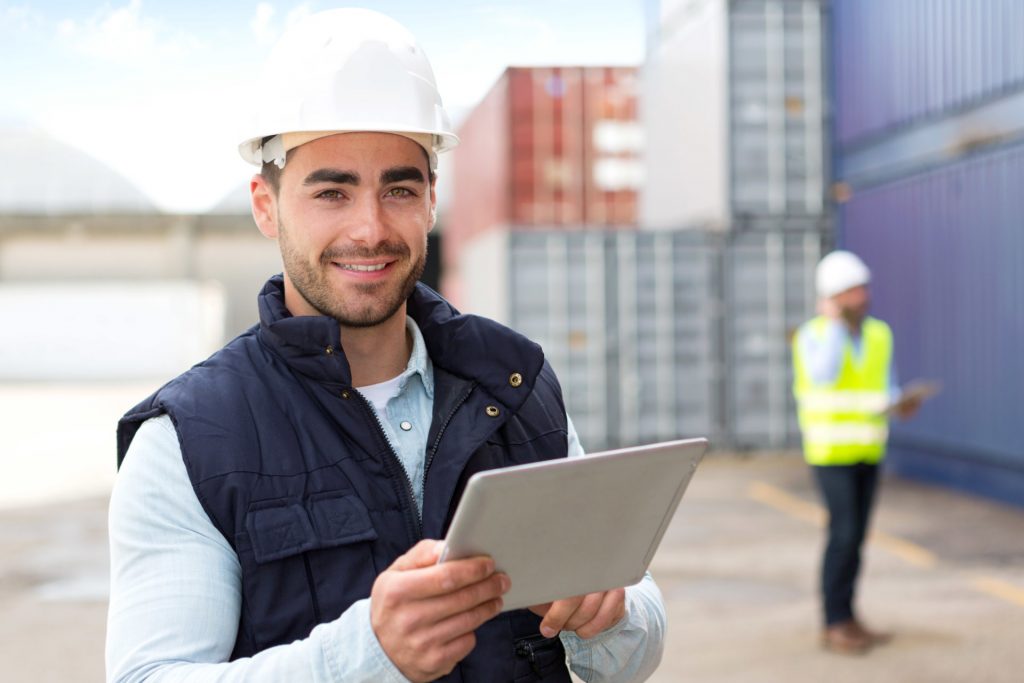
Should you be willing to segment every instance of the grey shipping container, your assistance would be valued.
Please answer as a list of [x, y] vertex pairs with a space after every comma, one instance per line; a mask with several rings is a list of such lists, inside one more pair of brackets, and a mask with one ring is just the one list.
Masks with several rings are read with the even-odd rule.
[[823, 252], [823, 238], [817, 231], [776, 231], [734, 233], [725, 248], [724, 277], [726, 307], [723, 322], [725, 332], [726, 402], [725, 424], [732, 445], [743, 448], [780, 448], [799, 444], [799, 434], [792, 391], [792, 369], [790, 340], [797, 327], [814, 315], [815, 303], [813, 272]]
[[809, 0], [734, 0], [729, 7], [729, 66], [731, 189], [733, 214], [816, 215], [824, 210], [824, 120], [822, 58], [822, 10], [820, 2]]
[[824, 21], [820, 0], [665, 0], [658, 8], [658, 30], [652, 33], [648, 59], [643, 70], [642, 117], [650, 140], [658, 140], [646, 148], [647, 179], [640, 196], [640, 224], [655, 229], [703, 228], [726, 229], [737, 226], [737, 219], [747, 216], [815, 216], [823, 214], [826, 170], [823, 47]]
[[511, 265], [509, 324], [542, 344], [562, 383], [568, 409], [586, 447], [591, 450], [689, 436], [721, 434], [721, 425], [716, 424], [716, 293], [714, 287], [717, 265], [714, 245], [701, 234], [577, 232], [511, 233], [508, 256]]
[[513, 231], [466, 250], [475, 265], [468, 289], [480, 293], [481, 306], [495, 298], [506, 298], [505, 305], [483, 310], [539, 342], [560, 377], [568, 408], [585, 447], [591, 450], [691, 436], [709, 436], [717, 447], [780, 448], [798, 444], [790, 387], [789, 332], [813, 312], [812, 272], [821, 250], [820, 231], [725, 232], [711, 231], [571, 232], [551, 230], [543, 232]]

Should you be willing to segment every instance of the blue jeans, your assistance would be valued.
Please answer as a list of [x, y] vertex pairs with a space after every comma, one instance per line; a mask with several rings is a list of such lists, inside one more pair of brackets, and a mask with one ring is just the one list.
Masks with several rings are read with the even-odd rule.
[[854, 618], [853, 606], [855, 587], [861, 563], [861, 548], [866, 535], [877, 482], [878, 466], [863, 463], [849, 466], [812, 466], [829, 515], [828, 538], [822, 565], [822, 591], [826, 625], [831, 626]]

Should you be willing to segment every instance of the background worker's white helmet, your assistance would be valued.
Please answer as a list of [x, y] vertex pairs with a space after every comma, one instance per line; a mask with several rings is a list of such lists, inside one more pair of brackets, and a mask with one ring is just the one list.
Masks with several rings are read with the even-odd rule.
[[816, 287], [818, 296], [822, 298], [829, 298], [855, 287], [868, 284], [871, 279], [870, 271], [861, 259], [851, 252], [842, 250], [836, 250], [825, 256], [819, 263], [816, 270]]
[[412, 34], [396, 21], [380, 13], [363, 9], [336, 9], [312, 14], [289, 28], [275, 45], [267, 62], [258, 89], [254, 128], [238, 148], [246, 162], [258, 165], [271, 160], [283, 167], [285, 151], [318, 137], [342, 132], [375, 131], [402, 134], [422, 144], [430, 157], [432, 170], [436, 168], [436, 154], [459, 144], [440, 98], [431, 64]]

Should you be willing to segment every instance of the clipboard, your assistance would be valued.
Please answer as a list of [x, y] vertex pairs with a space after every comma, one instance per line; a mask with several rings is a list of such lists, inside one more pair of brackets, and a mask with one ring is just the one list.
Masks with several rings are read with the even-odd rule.
[[903, 405], [912, 400], [918, 400], [922, 403], [940, 393], [943, 387], [939, 381], [919, 379], [910, 382], [902, 388], [898, 399], [890, 403], [885, 409], [884, 414], [890, 416], [895, 415]]
[[669, 442], [481, 472], [471, 476], [449, 528], [439, 562], [481, 555], [492, 556], [498, 570], [509, 575], [512, 587], [504, 597], [504, 611], [537, 605], [560, 599], [634, 584], [642, 579], [709, 443], [704, 438]]

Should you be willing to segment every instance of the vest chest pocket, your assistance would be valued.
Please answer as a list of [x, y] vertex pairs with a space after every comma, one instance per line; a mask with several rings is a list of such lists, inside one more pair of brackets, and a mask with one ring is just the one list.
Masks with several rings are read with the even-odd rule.
[[290, 498], [256, 502], [251, 505], [245, 519], [245, 531], [235, 539], [242, 570], [243, 598], [242, 630], [250, 632], [258, 650], [305, 637], [317, 624], [334, 619], [356, 600], [367, 597], [376, 575], [370, 544], [379, 537], [365, 505], [354, 493], [331, 492], [314, 495], [304, 499]]

